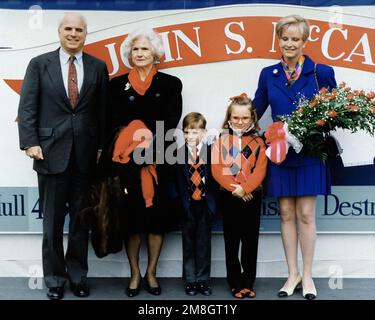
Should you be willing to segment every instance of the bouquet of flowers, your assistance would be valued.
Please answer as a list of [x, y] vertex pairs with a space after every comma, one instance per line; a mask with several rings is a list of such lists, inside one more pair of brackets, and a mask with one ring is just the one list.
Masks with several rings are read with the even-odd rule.
[[276, 122], [270, 125], [265, 134], [269, 147], [266, 152], [271, 161], [277, 163], [281, 163], [285, 158], [289, 146], [293, 147], [297, 153], [300, 152], [303, 146], [304, 153], [311, 155], [318, 156], [325, 161], [330, 155], [330, 149], [328, 141], [330, 131], [340, 128], [349, 130], [353, 133], [362, 129], [373, 136], [375, 132], [375, 92], [371, 92], [367, 93], [362, 90], [353, 90], [343, 82], [336, 88], [330, 91], [323, 87], [311, 100], [303, 98], [300, 100], [297, 109], [290, 115], [280, 116], [281, 122]]

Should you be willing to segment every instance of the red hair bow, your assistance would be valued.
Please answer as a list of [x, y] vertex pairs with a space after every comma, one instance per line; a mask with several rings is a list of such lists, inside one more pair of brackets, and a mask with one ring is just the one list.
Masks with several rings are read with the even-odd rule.
[[239, 95], [230, 97], [229, 99], [232, 101], [239, 98], [248, 98], [247, 94], [246, 93], [242, 93]]

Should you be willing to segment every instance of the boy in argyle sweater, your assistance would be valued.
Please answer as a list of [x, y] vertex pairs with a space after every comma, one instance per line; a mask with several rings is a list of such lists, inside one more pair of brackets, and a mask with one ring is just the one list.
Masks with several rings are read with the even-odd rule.
[[[254, 282], [255, 282], [260, 218], [262, 194], [262, 182], [266, 174], [267, 161], [264, 142], [257, 134], [259, 128], [256, 113], [251, 104], [251, 100], [244, 93], [239, 96], [232, 97], [231, 102], [227, 109], [226, 116], [222, 127], [223, 131], [213, 146], [212, 161], [212, 174], [214, 178], [220, 185], [222, 190], [220, 196], [220, 210], [223, 215], [223, 225], [226, 261], [227, 279], [233, 297], [240, 299], [247, 297], [251, 298], [255, 297]], [[241, 250], [241, 262], [238, 257], [240, 243], [242, 243]]]
[[187, 295], [195, 295], [198, 293], [205, 295], [211, 295], [212, 291], [209, 285], [211, 264], [211, 229], [213, 216], [216, 214], [218, 190], [218, 185], [211, 175], [211, 147], [203, 141], [206, 133], [206, 120], [202, 114], [195, 112], [191, 112], [184, 117], [183, 122], [183, 130], [185, 142], [184, 146], [178, 150], [179, 163], [176, 167], [176, 186], [178, 197], [182, 211], [182, 219], [181, 223], [182, 233], [183, 257], [183, 277], [185, 281], [185, 291]]

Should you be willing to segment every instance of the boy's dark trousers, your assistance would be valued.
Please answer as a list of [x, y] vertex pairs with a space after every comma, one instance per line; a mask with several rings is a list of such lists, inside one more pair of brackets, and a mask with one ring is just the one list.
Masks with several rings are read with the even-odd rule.
[[[227, 280], [230, 287], [235, 289], [248, 288], [252, 289], [256, 278], [256, 271], [259, 233], [260, 219], [260, 213], [262, 197], [261, 191], [256, 191], [252, 192], [253, 198], [250, 202], [244, 202], [242, 199], [234, 197], [230, 192], [224, 190], [221, 194], [221, 204], [223, 215], [223, 225], [227, 275]], [[238, 257], [240, 242], [241, 242], [241, 261]], [[241, 266], [243, 271], [241, 274]]]
[[190, 212], [186, 213], [182, 220], [182, 233], [183, 255], [183, 275], [186, 282], [187, 283], [201, 282], [208, 281], [210, 277], [211, 261], [211, 235], [212, 219], [207, 209], [207, 206], [204, 200], [197, 201], [191, 200]]

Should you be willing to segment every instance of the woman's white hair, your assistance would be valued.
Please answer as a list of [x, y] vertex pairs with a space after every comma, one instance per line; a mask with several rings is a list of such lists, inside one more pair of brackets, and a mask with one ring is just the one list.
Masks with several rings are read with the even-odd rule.
[[131, 51], [135, 41], [139, 39], [146, 39], [150, 42], [152, 49], [152, 53], [154, 57], [154, 64], [160, 63], [160, 58], [164, 55], [165, 51], [163, 45], [162, 40], [159, 34], [152, 29], [141, 28], [131, 32], [123, 42], [120, 47], [120, 51], [129, 62], [132, 65], [132, 61], [129, 58], [131, 54]]

